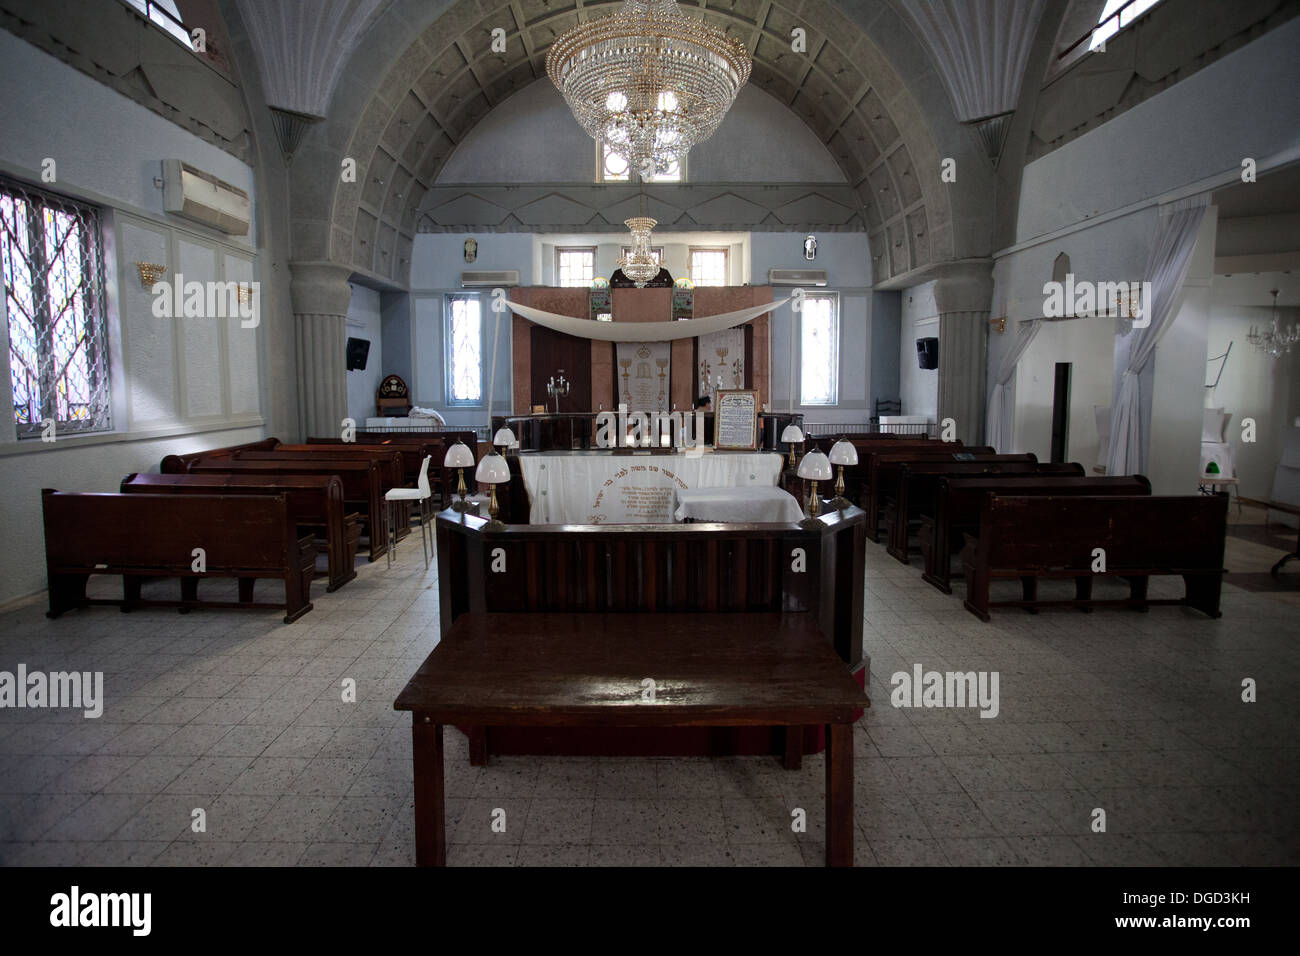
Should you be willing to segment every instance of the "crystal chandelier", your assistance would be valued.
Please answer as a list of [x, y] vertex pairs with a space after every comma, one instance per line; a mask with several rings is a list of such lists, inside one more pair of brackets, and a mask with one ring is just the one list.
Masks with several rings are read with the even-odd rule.
[[620, 12], [580, 23], [556, 39], [547, 56], [547, 72], [584, 130], [624, 159], [645, 178], [670, 172], [692, 146], [712, 136], [751, 72], [752, 63], [744, 46], [715, 27], [681, 13], [675, 0], [626, 0]]
[[630, 253], [616, 261], [627, 278], [633, 281], [638, 288], [644, 287], [646, 283], [657, 276], [661, 267], [650, 248], [651, 232], [657, 224], [656, 219], [645, 217], [635, 217], [624, 221], [632, 235], [632, 244]]
[[1259, 351], [1274, 357], [1289, 353], [1292, 347], [1300, 341], [1300, 326], [1293, 324], [1284, 331], [1280, 325], [1277, 312], [1278, 288], [1269, 291], [1273, 297], [1272, 322], [1270, 329], [1258, 330], [1252, 325], [1247, 335], [1248, 341]]

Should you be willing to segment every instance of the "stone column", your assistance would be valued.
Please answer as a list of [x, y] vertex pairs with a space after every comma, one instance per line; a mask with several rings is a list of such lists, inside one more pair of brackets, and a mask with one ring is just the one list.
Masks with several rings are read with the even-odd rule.
[[335, 436], [340, 433], [342, 420], [347, 416], [346, 343], [346, 318], [351, 297], [350, 268], [330, 263], [309, 263], [295, 262], [290, 264], [292, 305], [294, 314], [297, 352], [300, 438], [315, 436]]
[[980, 260], [941, 267], [943, 273], [936, 279], [935, 296], [939, 318], [939, 353], [937, 415], [942, 435], [942, 421], [951, 417], [955, 422], [957, 438], [968, 444], [980, 444], [985, 438], [988, 325], [993, 287], [990, 261]]

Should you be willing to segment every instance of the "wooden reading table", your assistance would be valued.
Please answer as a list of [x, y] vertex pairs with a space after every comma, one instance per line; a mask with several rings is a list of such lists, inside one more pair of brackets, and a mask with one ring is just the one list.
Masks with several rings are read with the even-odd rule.
[[[856, 711], [870, 703], [810, 614], [564, 613], [469, 613], [459, 617], [396, 699], [394, 709], [412, 711], [417, 865], [445, 866], [446, 842], [442, 727], [446, 725], [627, 727], [826, 725], [826, 865], [853, 865], [853, 724]], [[653, 680], [654, 700], [648, 700], [646, 679]]]

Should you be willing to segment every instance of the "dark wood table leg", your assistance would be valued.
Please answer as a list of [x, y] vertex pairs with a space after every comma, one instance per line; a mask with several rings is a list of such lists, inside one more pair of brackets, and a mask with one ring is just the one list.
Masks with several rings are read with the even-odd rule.
[[418, 866], [446, 866], [446, 836], [444, 762], [442, 725], [433, 723], [426, 717], [414, 712], [412, 741], [413, 751], [415, 813], [416, 859]]
[[826, 742], [825, 826], [826, 834], [826, 866], [853, 866], [854, 819], [853, 810], [853, 724], [828, 724]]
[[803, 726], [796, 725], [784, 727], [784, 746], [783, 765], [786, 770], [799, 770], [802, 764], [803, 744]]

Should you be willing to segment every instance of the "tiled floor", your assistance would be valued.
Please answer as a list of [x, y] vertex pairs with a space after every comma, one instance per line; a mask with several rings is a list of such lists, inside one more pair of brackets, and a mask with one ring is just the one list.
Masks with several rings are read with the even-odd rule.
[[[1300, 614], [1292, 593], [1251, 593], [1228, 585], [1218, 622], [1186, 610], [1000, 613], [983, 625], [949, 597], [868, 544], [865, 644], [872, 659], [872, 708], [855, 729], [858, 864], [1300, 864], [1300, 739]], [[291, 627], [276, 613], [86, 610], [47, 622], [40, 602], [0, 613], [0, 670], [103, 670], [107, 697], [103, 717], [88, 721], [77, 711], [0, 709], [0, 862], [14, 864], [405, 865], [414, 862], [408, 717], [390, 703], [437, 639], [436, 577], [407, 546], [397, 567], [366, 567], [340, 593], [317, 595], [315, 609]], [[498, 758], [487, 769], [470, 768], [463, 736], [448, 731], [448, 804], [451, 865], [821, 865], [823, 759], [807, 757], [800, 772], [786, 772], [772, 759]], [[927, 670], [998, 671], [1001, 714], [989, 720], [970, 710], [890, 707], [890, 675], [918, 663]], [[1258, 681], [1258, 703], [1242, 703], [1241, 682]], [[341, 702], [342, 679], [356, 679], [357, 703]], [[807, 810], [806, 833], [791, 831], [796, 808]], [[204, 811], [206, 833], [192, 829], [196, 809]], [[1093, 832], [1097, 809], [1105, 812], [1105, 832]]]

